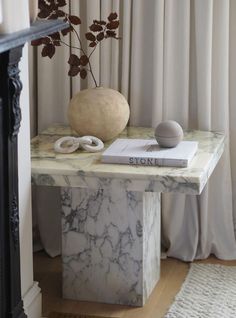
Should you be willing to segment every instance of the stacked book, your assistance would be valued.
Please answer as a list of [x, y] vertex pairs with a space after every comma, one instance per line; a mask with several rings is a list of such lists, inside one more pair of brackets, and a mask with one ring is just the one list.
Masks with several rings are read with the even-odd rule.
[[172, 148], [163, 148], [158, 145], [155, 139], [117, 139], [103, 152], [102, 157], [102, 163], [110, 163], [125, 164], [134, 165], [157, 166], [186, 167], [187, 167], [190, 162], [193, 158], [197, 151], [198, 147], [198, 142], [194, 141], [183, 141], [179, 143], [176, 147]]

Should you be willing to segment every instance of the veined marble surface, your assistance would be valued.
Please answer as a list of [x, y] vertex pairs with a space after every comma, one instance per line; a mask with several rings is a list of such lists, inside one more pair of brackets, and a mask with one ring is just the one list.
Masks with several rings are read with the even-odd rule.
[[106, 303], [140, 306], [144, 305], [148, 297], [159, 279], [160, 271], [160, 194], [156, 193], [137, 192], [127, 191], [121, 187], [114, 189], [99, 189], [61, 188], [62, 216], [62, 252], [63, 274], [63, 297], [65, 298]]
[[[53, 146], [54, 142], [62, 136], [69, 135], [74, 135], [70, 128], [62, 125], [53, 125], [32, 140], [32, 182], [38, 185], [65, 186], [87, 188], [97, 188], [116, 187], [117, 184], [125, 186], [127, 191], [170, 192], [179, 192], [189, 194], [200, 194], [208, 179], [214, 169], [222, 154], [224, 149], [225, 138], [223, 133], [200, 131], [190, 131], [184, 133], [184, 140], [193, 140], [199, 142], [199, 149], [193, 160], [187, 168], [144, 166], [130, 165], [108, 164], [101, 163], [101, 153], [87, 153], [86, 151], [80, 150], [72, 154], [63, 154], [55, 153]], [[153, 128], [128, 127], [121, 133], [120, 138], [154, 138]], [[113, 141], [106, 143], [106, 148], [109, 144]]]

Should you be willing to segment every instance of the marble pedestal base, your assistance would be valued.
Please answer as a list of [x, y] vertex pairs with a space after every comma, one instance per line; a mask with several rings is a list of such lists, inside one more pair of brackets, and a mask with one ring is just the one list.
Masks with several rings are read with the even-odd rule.
[[160, 197], [158, 193], [128, 191], [117, 187], [108, 189], [61, 188], [62, 212], [62, 251], [63, 273], [63, 297], [71, 299], [137, 306], [143, 306], [159, 279], [160, 271]]

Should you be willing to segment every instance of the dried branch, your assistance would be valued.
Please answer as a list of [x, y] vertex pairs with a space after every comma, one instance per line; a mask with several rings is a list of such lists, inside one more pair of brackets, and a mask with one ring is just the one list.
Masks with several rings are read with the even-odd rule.
[[[85, 38], [89, 43], [88, 47], [93, 49], [88, 55], [85, 51], [79, 34], [76, 28], [81, 24], [81, 20], [78, 16], [69, 14], [62, 9], [67, 5], [66, 0], [39, 0], [39, 10], [38, 17], [41, 19], [62, 19], [70, 24], [68, 28], [50, 35], [30, 43], [34, 46], [43, 46], [41, 54], [42, 56], [51, 58], [55, 55], [57, 47], [61, 46], [62, 44], [72, 49], [77, 49], [82, 52], [80, 56], [71, 53], [68, 62], [70, 67], [68, 75], [73, 77], [79, 75], [82, 79], [86, 78], [88, 73], [90, 73], [97, 88], [98, 85], [94, 75], [90, 59], [99, 44], [104, 40], [109, 38], [118, 39], [116, 31], [119, 26], [118, 16], [116, 12], [108, 14], [107, 21], [101, 20], [93, 20], [93, 23], [89, 27], [89, 31], [85, 34]], [[74, 46], [63, 41], [61, 38], [71, 33], [74, 33], [79, 44], [79, 46]]]

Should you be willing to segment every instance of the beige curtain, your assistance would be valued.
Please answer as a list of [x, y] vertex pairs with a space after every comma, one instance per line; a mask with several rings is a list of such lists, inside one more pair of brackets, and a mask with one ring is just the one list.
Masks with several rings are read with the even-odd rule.
[[[235, 42], [236, 14], [236, 1], [232, 0], [132, 0], [72, 0], [68, 9], [75, 14], [79, 14], [85, 26], [80, 30], [82, 34], [94, 18], [106, 18], [111, 11], [119, 12], [121, 23], [120, 33], [122, 41], [106, 41], [93, 57], [94, 71], [101, 85], [118, 89], [126, 96], [130, 104], [131, 112], [130, 125], [155, 126], [162, 120], [171, 119], [178, 121], [185, 129], [192, 128], [196, 129], [225, 131], [228, 139], [224, 155], [201, 196], [192, 196], [165, 194], [162, 198], [162, 230], [163, 244], [167, 250], [167, 255], [189, 261], [198, 258], [205, 258], [211, 253], [222, 259], [236, 259], [235, 223], [236, 173], [236, 130], [234, 125], [236, 96], [234, 85], [236, 81], [236, 46]], [[38, 57], [37, 63], [38, 129], [42, 130], [53, 122], [67, 122], [66, 113], [68, 102], [71, 96], [79, 90], [92, 85], [91, 78], [82, 83], [79, 78], [70, 80], [67, 76], [68, 47], [59, 49], [56, 57], [51, 61]], [[48, 213], [42, 205], [39, 192], [37, 202], [40, 218]], [[39, 225], [43, 230], [43, 224]]]

